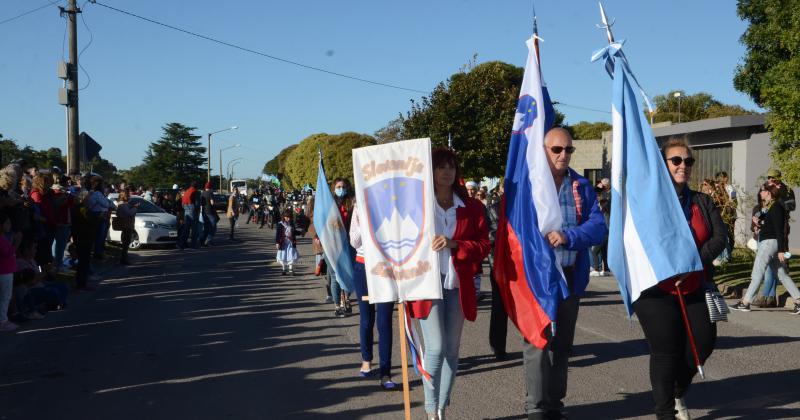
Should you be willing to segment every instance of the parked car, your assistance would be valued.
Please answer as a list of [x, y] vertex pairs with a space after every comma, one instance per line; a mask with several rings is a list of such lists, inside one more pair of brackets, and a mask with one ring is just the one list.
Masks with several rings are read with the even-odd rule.
[[227, 211], [227, 204], [229, 195], [227, 194], [213, 193], [214, 206], [214, 210], [218, 212], [220, 211], [225, 212]]
[[[167, 244], [174, 243], [177, 239], [178, 234], [177, 227], [177, 220], [176, 216], [169, 214], [162, 209], [138, 196], [134, 196], [129, 199], [129, 203], [134, 205], [138, 204], [138, 208], [134, 224], [135, 231], [131, 239], [130, 249], [137, 249], [144, 245]], [[109, 228], [108, 240], [115, 242], [121, 242], [121, 232]], [[115, 213], [112, 218], [116, 217]]]

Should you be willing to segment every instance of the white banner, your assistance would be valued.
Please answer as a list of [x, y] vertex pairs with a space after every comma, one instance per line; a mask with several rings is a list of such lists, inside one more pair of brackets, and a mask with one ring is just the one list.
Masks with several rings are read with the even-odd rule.
[[353, 162], [355, 185], [370, 303], [438, 299], [442, 297], [439, 269], [438, 254], [431, 249], [431, 242], [435, 232], [434, 208], [435, 202], [431, 163], [431, 142], [426, 138], [353, 149]]

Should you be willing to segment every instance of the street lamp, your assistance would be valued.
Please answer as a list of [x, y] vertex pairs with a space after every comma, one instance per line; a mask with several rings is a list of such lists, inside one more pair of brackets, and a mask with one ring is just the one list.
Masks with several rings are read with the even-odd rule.
[[673, 96], [678, 99], [678, 123], [681, 123], [681, 92], [677, 91], [678, 92], [674, 92]]
[[229, 179], [233, 179], [233, 177], [231, 174], [231, 164], [239, 160], [245, 159], [241, 157], [238, 157], [238, 158], [230, 160], [226, 166], [225, 164], [225, 174], [228, 178]]
[[231, 165], [236, 162], [239, 161], [243, 160], [243, 158], [242, 157], [238, 157], [228, 162], [228, 164], [226, 166], [226, 175], [231, 181], [233, 178], [233, 177], [231, 173]]
[[222, 161], [222, 152], [229, 149], [233, 148], [237, 148], [241, 146], [241, 145], [237, 143], [237, 144], [224, 148], [220, 149], [219, 154], [219, 168], [220, 172], [219, 177], [219, 190], [223, 192], [223, 182]]
[[[241, 157], [240, 159], [233, 161], [231, 166], [230, 169], [230, 179], [233, 179], [234, 177], [234, 169], [237, 164], [241, 163]], [[246, 190], [246, 187], [245, 188]]]
[[238, 129], [238, 126], [232, 126], [227, 128], [220, 130], [208, 133], [207, 136], [208, 141], [207, 156], [207, 162], [208, 166], [207, 171], [207, 182], [210, 182], [211, 158], [211, 135], [230, 130], [234, 130]]

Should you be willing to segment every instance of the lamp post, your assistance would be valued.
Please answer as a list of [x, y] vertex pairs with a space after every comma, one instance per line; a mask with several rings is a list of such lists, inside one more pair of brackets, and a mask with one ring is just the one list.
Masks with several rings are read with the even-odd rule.
[[[227, 128], [220, 130], [208, 133], [207, 136], [208, 145], [207, 152], [207, 166], [208, 164], [207, 173], [207, 182], [210, 182], [211, 158], [211, 135], [230, 130], [234, 130], [238, 129], [238, 126], [232, 126]], [[220, 170], [221, 172], [221, 167]]]
[[219, 154], [219, 168], [220, 172], [219, 177], [219, 190], [223, 192], [223, 182], [222, 161], [222, 152], [229, 149], [233, 148], [237, 148], [241, 146], [241, 145], [237, 143], [237, 144], [224, 148], [220, 149]]
[[681, 92], [677, 91], [678, 92], [674, 92], [673, 96], [678, 99], [678, 123], [681, 123], [681, 96], [682, 96]]
[[233, 177], [231, 171], [231, 165], [238, 161], [240, 161], [244, 159], [242, 157], [238, 157], [228, 162], [228, 163], [226, 167], [226, 175], [228, 176], [229, 180], [233, 180]]
[[238, 160], [233, 161], [230, 170], [230, 178], [233, 179], [234, 175], [234, 169], [237, 164], [241, 163], [241, 158]]

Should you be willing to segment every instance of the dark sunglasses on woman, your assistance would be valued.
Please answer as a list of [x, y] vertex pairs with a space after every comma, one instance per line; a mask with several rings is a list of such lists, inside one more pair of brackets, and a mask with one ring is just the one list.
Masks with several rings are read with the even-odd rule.
[[668, 160], [675, 166], [680, 166], [682, 162], [683, 164], [684, 162], [687, 167], [691, 167], [694, 165], [695, 161], [696, 160], [692, 157], [684, 158], [677, 156], [672, 157], [667, 159]]

